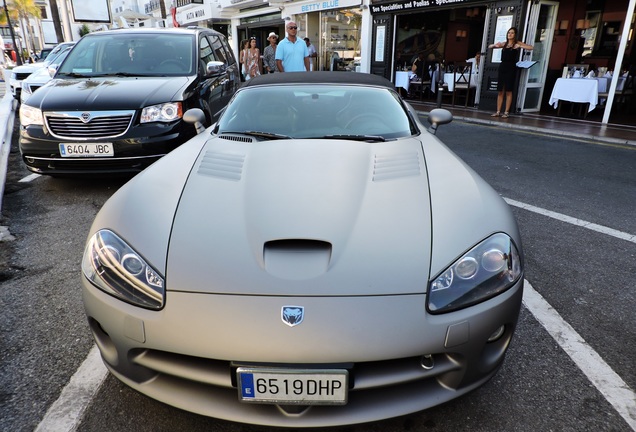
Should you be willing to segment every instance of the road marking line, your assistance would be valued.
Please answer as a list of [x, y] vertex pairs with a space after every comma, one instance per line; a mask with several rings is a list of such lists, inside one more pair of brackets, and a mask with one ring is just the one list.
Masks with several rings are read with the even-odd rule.
[[18, 182], [30, 182], [36, 179], [37, 178], [41, 177], [41, 175], [33, 173], [19, 180]]
[[548, 210], [506, 198], [504, 199], [509, 205], [523, 209], [562, 221], [574, 225], [582, 227], [604, 234], [634, 243], [636, 243], [636, 235], [634, 235], [616, 230], [611, 228], [596, 224], [559, 213]]
[[525, 306], [541, 324], [595, 386], [634, 431], [636, 431], [636, 394], [611, 368], [559, 314], [533, 287], [526, 279], [524, 286], [523, 302]]
[[80, 367], [71, 378], [69, 382], [62, 391], [59, 398], [53, 403], [34, 432], [52, 432], [75, 431], [82, 418], [84, 412], [104, 381], [107, 375], [107, 370], [103, 363], [97, 346], [93, 344], [93, 347]]

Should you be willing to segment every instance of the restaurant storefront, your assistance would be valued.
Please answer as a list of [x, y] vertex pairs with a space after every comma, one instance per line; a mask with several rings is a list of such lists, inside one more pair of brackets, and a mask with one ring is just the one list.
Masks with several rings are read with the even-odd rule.
[[433, 55], [444, 67], [474, 57], [477, 52], [483, 53], [471, 105], [481, 110], [495, 110], [497, 92], [498, 50], [486, 50], [490, 43], [504, 40], [506, 31], [513, 26], [519, 29], [520, 39], [533, 46], [535, 50], [524, 52], [521, 60], [530, 60], [531, 67], [519, 70], [513, 111], [521, 113], [536, 113], [557, 115], [557, 111], [549, 103], [556, 82], [568, 65], [585, 64], [590, 71], [603, 74], [598, 81], [606, 92], [598, 91], [599, 102], [588, 118], [606, 122], [613, 110], [610, 121], [636, 125], [636, 107], [629, 88], [633, 79], [636, 56], [633, 39], [634, 18], [633, 9], [634, 0], [571, 0], [557, 1], [541, 0], [532, 2], [508, 0], [495, 3], [471, 0], [399, 0], [370, 3], [373, 24], [370, 71], [394, 80], [397, 73], [409, 67], [420, 52], [426, 56]]
[[598, 90], [593, 90], [597, 104], [586, 116], [588, 120], [636, 125], [636, 97], [632, 97], [633, 77], [636, 73], [636, 49], [634, 45], [634, 8], [636, 0], [510, 0], [488, 1], [480, 0], [328, 0], [318, 1], [206, 0], [212, 9], [218, 8], [220, 17], [232, 22], [228, 31], [232, 45], [238, 54], [240, 40], [255, 36], [261, 52], [267, 45], [267, 35], [272, 31], [285, 38], [285, 22], [293, 19], [299, 26], [298, 36], [310, 38], [318, 53], [315, 70], [371, 72], [395, 81], [397, 71], [410, 67], [419, 53], [431, 54], [446, 66], [475, 57], [476, 52], [483, 53], [469, 105], [480, 110], [495, 110], [497, 94], [498, 50], [488, 50], [487, 46], [496, 41], [503, 41], [509, 27], [518, 27], [520, 40], [534, 46], [534, 50], [524, 52], [520, 59], [530, 61], [531, 67], [519, 70], [512, 111], [518, 113], [533, 113], [568, 116], [585, 111], [564, 98], [561, 104], [566, 109], [556, 110], [550, 102], [557, 80], [562, 77], [564, 69], [580, 63], [598, 75]]

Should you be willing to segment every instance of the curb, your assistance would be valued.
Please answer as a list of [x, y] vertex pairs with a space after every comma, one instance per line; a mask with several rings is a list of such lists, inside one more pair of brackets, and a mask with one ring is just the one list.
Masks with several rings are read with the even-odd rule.
[[[464, 123], [481, 125], [530, 132], [539, 133], [550, 136], [569, 138], [574, 138], [591, 142], [597, 142], [620, 145], [636, 146], [636, 140], [632, 140], [600, 136], [574, 132], [568, 130], [564, 130], [531, 126], [515, 123], [503, 122], [499, 120], [482, 119], [471, 117], [467, 117], [453, 114], [453, 119]], [[416, 110], [416, 114], [428, 117], [429, 111], [420, 110]]]
[[628, 140], [573, 132], [554, 129], [541, 128], [534, 126], [528, 126], [503, 122], [495, 120], [485, 120], [459, 116], [453, 118], [467, 123], [501, 127], [518, 130], [537, 132], [547, 135], [560, 137], [575, 138], [590, 141], [625, 145], [636, 146], [636, 140]]
[[[14, 100], [12, 93], [8, 88], [8, 80], [5, 80], [5, 85], [7, 85], [7, 89], [5, 95], [0, 101], [0, 186], [0, 217], [2, 214], [2, 206], [6, 176], [8, 167], [8, 159], [10, 151], [13, 127], [15, 117]], [[1, 234], [0, 239], [3, 237]]]

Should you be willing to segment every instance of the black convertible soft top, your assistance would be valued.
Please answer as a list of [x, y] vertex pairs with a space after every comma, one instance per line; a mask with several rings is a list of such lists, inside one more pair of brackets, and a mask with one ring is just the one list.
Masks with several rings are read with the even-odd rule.
[[395, 89], [394, 85], [390, 81], [383, 77], [377, 75], [365, 73], [318, 71], [316, 72], [291, 72], [267, 74], [255, 77], [244, 83], [246, 87], [267, 85], [286, 84], [352, 84], [387, 87], [391, 89]]

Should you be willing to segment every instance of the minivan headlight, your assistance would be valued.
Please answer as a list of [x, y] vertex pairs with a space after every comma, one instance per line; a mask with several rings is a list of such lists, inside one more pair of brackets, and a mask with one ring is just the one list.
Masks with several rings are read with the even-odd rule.
[[142, 110], [140, 123], [160, 122], [171, 122], [180, 119], [183, 115], [181, 102], [170, 102], [146, 107]]
[[502, 233], [497, 233], [482, 241], [461, 257], [439, 275], [430, 283], [427, 302], [429, 312], [434, 313], [442, 313], [460, 309], [485, 301], [505, 291], [514, 285], [522, 275], [522, 268], [519, 252], [509, 236]]
[[21, 104], [20, 109], [20, 122], [22, 127], [26, 127], [30, 125], [43, 125], [43, 118], [42, 111], [39, 109], [25, 104]]
[[86, 246], [82, 262], [82, 270], [85, 277], [101, 290], [131, 304], [150, 309], [160, 309], [164, 304], [165, 296], [164, 279], [162, 275], [147, 264], [145, 260], [123, 240], [112, 231], [103, 229], [92, 235]]

